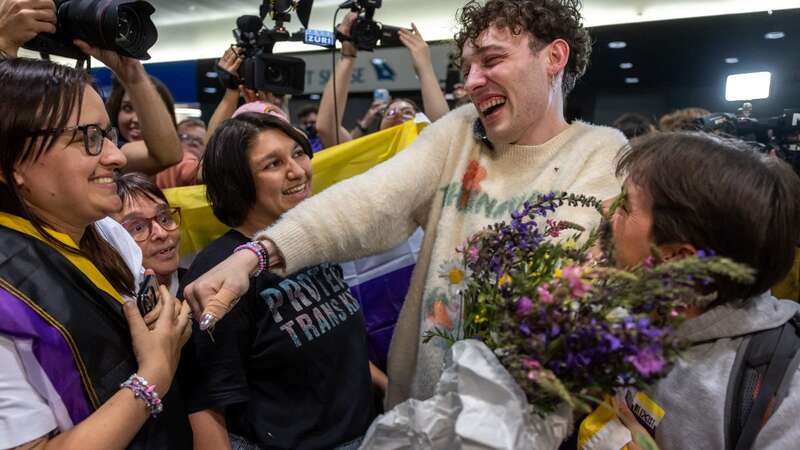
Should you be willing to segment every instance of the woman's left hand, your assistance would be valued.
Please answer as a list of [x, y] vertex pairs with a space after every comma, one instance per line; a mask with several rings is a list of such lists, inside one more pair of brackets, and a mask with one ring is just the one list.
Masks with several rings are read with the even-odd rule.
[[615, 410], [620, 420], [631, 433], [632, 439], [627, 445], [629, 450], [659, 450], [659, 447], [648, 431], [640, 424], [624, 400], [619, 395], [611, 399]]
[[428, 45], [421, 35], [415, 24], [411, 23], [412, 29], [411, 31], [401, 28], [399, 31], [399, 38], [403, 45], [408, 48], [414, 66], [416, 71], [419, 72], [421, 68], [428, 67], [432, 67], [432, 64], [430, 50]]
[[140, 61], [133, 58], [122, 56], [111, 50], [100, 49], [89, 44], [81, 40], [76, 40], [72, 41], [79, 49], [89, 56], [93, 57], [104, 64], [118, 77], [119, 81], [125, 85], [140, 82], [148, 78]]

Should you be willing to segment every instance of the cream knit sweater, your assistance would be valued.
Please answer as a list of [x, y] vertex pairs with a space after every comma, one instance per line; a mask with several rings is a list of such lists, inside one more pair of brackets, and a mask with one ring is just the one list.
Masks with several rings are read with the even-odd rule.
[[[425, 129], [411, 146], [391, 159], [358, 176], [335, 185], [288, 211], [278, 222], [255, 237], [271, 239], [283, 254], [287, 274], [326, 261], [346, 261], [391, 249], [410, 236], [419, 225], [425, 229], [425, 236], [406, 300], [396, 327], [389, 354], [389, 389], [386, 406], [392, 406], [410, 397], [421, 399], [429, 398], [441, 372], [445, 350], [444, 342], [436, 339], [427, 344], [421, 344], [422, 335], [433, 325], [457, 325], [461, 305], [448, 303], [449, 282], [440, 276], [441, 266], [456, 256], [455, 250], [468, 236], [493, 223], [505, 220], [528, 199], [537, 194], [558, 191], [586, 194], [602, 199], [617, 195], [620, 184], [613, 174], [613, 164], [617, 151], [627, 142], [618, 130], [576, 122], [546, 143], [537, 146], [497, 145], [491, 150], [474, 139], [472, 128], [478, 112], [470, 104], [452, 112]], [[599, 217], [595, 211], [587, 208], [560, 208], [559, 216], [590, 228], [597, 224]]]

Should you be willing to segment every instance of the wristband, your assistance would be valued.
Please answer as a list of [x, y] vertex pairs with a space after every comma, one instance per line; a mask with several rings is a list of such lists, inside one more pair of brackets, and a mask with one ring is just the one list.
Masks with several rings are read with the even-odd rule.
[[362, 125], [363, 124], [359, 121], [356, 122], [356, 127], [363, 133], [367, 133], [368, 131], [368, 129]]
[[163, 411], [163, 406], [158, 394], [156, 391], [156, 385], [148, 383], [147, 380], [135, 373], [134, 372], [127, 380], [120, 384], [120, 388], [126, 388], [131, 390], [136, 398], [143, 400], [150, 413], [151, 417], [154, 418]]
[[254, 253], [258, 259], [258, 266], [255, 271], [250, 274], [250, 277], [257, 277], [266, 270], [267, 270], [269, 261], [269, 256], [265, 248], [257, 242], [249, 242], [235, 247], [234, 253], [241, 250], [248, 250]]
[[234, 90], [238, 90], [240, 84], [240, 80], [237, 76], [223, 69], [216, 65], [216, 71], [218, 75], [218, 79], [222, 87], [226, 89]]

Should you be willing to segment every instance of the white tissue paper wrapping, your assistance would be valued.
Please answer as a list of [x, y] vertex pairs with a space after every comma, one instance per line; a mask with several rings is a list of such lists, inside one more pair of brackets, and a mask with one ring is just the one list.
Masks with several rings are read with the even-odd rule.
[[410, 399], [377, 418], [369, 428], [360, 448], [372, 450], [429, 449], [484, 449], [513, 450], [518, 449], [555, 450], [571, 431], [572, 417], [566, 405], [544, 418], [529, 414], [525, 394], [498, 360], [491, 350], [479, 341], [470, 339], [458, 342], [451, 347], [452, 363], [446, 366], [436, 388], [436, 396], [424, 401]]

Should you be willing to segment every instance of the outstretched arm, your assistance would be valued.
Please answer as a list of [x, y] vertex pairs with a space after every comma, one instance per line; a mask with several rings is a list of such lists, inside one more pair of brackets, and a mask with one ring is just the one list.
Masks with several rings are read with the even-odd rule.
[[449, 108], [432, 65], [430, 50], [427, 44], [419, 32], [416, 26], [412, 23], [412, 32], [401, 28], [399, 32], [399, 37], [403, 45], [407, 47], [410, 53], [415, 70], [420, 81], [424, 112], [434, 122], [449, 112]]
[[[328, 147], [352, 140], [352, 136], [341, 124], [348, 96], [350, 82], [355, 65], [357, 54], [357, 48], [349, 42], [343, 42], [340, 61], [336, 65], [333, 75], [326, 85], [320, 103], [316, 125], [318, 135], [324, 147]], [[349, 35], [352, 24], [357, 16], [353, 13], [349, 13], [339, 27], [339, 31], [345, 35]], [[334, 78], [336, 85], [336, 100], [334, 104]]]
[[140, 121], [143, 140], [126, 144], [121, 148], [127, 159], [124, 172], [141, 172], [151, 175], [180, 162], [183, 154], [172, 114], [168, 110], [139, 60], [121, 56], [109, 50], [103, 50], [93, 47], [82, 41], [75, 41], [76, 45], [85, 53], [101, 61], [112, 70], [124, 87], [136, 111]]

